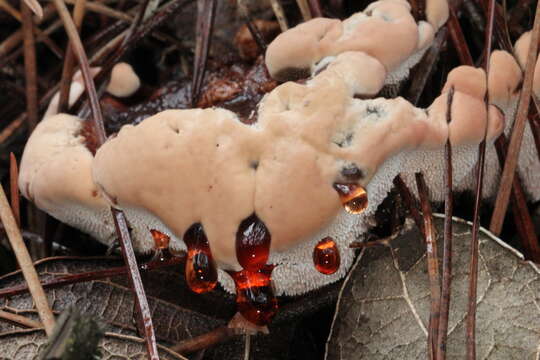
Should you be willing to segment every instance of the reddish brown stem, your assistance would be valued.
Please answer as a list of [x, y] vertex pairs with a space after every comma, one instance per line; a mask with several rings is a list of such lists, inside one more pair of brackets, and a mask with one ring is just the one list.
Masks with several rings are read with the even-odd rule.
[[[469, 284], [468, 309], [466, 327], [467, 337], [466, 341], [467, 349], [467, 360], [476, 360], [476, 306], [477, 296], [479, 244], [480, 210], [484, 172], [487, 130], [488, 126], [487, 122], [488, 118], [486, 118], [486, 122], [483, 139], [478, 148], [478, 157], [476, 179], [476, 186], [474, 212], [470, 258]], [[495, 6], [494, 0], [489, 0], [488, 10], [487, 12], [488, 16], [487, 27], [485, 36], [484, 67], [485, 73], [489, 75], [489, 63], [493, 33]], [[486, 116], [489, 117], [489, 92], [486, 90], [485, 102], [486, 112]]]
[[435, 343], [438, 338], [438, 332], [439, 326], [441, 293], [440, 292], [440, 280], [438, 260], [436, 236], [433, 227], [431, 206], [429, 200], [428, 189], [422, 173], [416, 173], [416, 182], [422, 210], [423, 222], [425, 231], [424, 236], [426, 244], [427, 264], [431, 301], [428, 336], [428, 349], [429, 359], [436, 359], [436, 354]]
[[198, 3], [196, 31], [196, 41], [194, 61], [194, 68], [191, 95], [191, 100], [193, 107], [197, 102], [204, 78], [208, 57], [209, 50], [211, 42], [212, 31], [215, 18], [216, 0], [203, 0]]
[[[67, 111], [69, 106], [68, 102], [69, 98], [70, 87], [72, 80], [73, 73], [75, 62], [75, 58], [72, 46], [70, 41], [68, 44], [65, 59], [63, 66], [62, 75], [60, 83], [60, 92], [57, 113], [62, 113]], [[82, 24], [83, 16], [84, 18], [86, 0], [77, 0], [73, 12], [73, 21], [78, 32]]]
[[450, 8], [448, 23], [449, 34], [455, 48], [456, 48], [459, 59], [462, 64], [473, 65], [473, 60], [467, 45], [465, 38], [458, 20], [453, 9]]
[[178, 353], [183, 354], [188, 354], [204, 349], [211, 347], [228, 340], [235, 336], [234, 330], [229, 328], [226, 326], [222, 326], [205, 334], [183, 341], [172, 348], [172, 350]]
[[123, 257], [130, 274], [129, 279], [134, 292], [138, 310], [140, 315], [147, 347], [148, 354], [151, 360], [158, 360], [159, 358], [155, 334], [150, 310], [136, 259], [127, 223], [123, 212], [113, 208], [111, 210], [115, 224], [116, 231], [119, 236]]
[[18, 170], [17, 161], [14, 154], [10, 152], [10, 203], [12, 210], [14, 216], [17, 224], [20, 228], [20, 198], [18, 186]]
[[[445, 207], [444, 233], [443, 246], [442, 275], [441, 291], [440, 314], [438, 332], [438, 336], [436, 340], [436, 359], [446, 359], [446, 349], [451, 291], [452, 269], [452, 239], [453, 235], [452, 230], [453, 198], [453, 186], [452, 147], [449, 139], [447, 139], [445, 150], [445, 161], [446, 173], [445, 180], [446, 184]], [[452, 121], [451, 110], [453, 102], [454, 88], [452, 86], [448, 94], [446, 120], [448, 124]]]
[[38, 122], [37, 77], [34, 31], [34, 25], [31, 11], [24, 1], [21, 1], [21, 11], [23, 23], [24, 62], [25, 68], [26, 101], [27, 115], [27, 119], [30, 133], [34, 129]]
[[[516, 172], [512, 186], [512, 212], [514, 221], [519, 235], [522, 240], [523, 249], [526, 256], [535, 262], [540, 263], [540, 245], [538, 241], [533, 223], [527, 208], [519, 206], [520, 203], [525, 203], [526, 201], [525, 195], [522, 189], [521, 180]], [[500, 166], [502, 167], [504, 164], [507, 152], [507, 140], [504, 134], [499, 137], [495, 143], [497, 153]]]
[[[54, 288], [76, 283], [104, 279], [116, 276], [126, 275], [128, 272], [128, 268], [126, 266], [74, 274], [59, 277], [40, 282], [43, 288]], [[180, 264], [185, 261], [185, 255], [177, 256], [161, 261], [152, 261], [140, 266], [140, 271], [146, 271]], [[26, 293], [29, 287], [25, 284], [6, 288], [0, 290], [0, 298]]]
[[418, 207], [415, 200], [412, 195], [408, 187], [403, 180], [399, 174], [393, 181], [394, 185], [398, 190], [402, 199], [405, 203], [409, 212], [418, 228], [423, 235], [424, 233], [424, 226], [422, 218], [418, 210]]
[[92, 113], [92, 125], [94, 134], [98, 143], [101, 144], [106, 140], [105, 132], [103, 124], [103, 118], [99, 102], [90, 70], [88, 60], [78, 33], [74, 23], [63, 0], [53, 0], [60, 16], [63, 22], [74, 52], [77, 56], [85, 85], [90, 101]]
[[323, 13], [322, 8], [320, 2], [320, 0], [309, 0], [309, 4], [313, 17], [323, 17]]
[[538, 2], [528, 55], [522, 90], [520, 98], [508, 149], [508, 152], [503, 170], [499, 188], [490, 225], [490, 231], [499, 236], [501, 231], [509, 200], [521, 145], [527, 117], [530, 101], [533, 83], [533, 78], [537, 55], [540, 26], [540, 2]]

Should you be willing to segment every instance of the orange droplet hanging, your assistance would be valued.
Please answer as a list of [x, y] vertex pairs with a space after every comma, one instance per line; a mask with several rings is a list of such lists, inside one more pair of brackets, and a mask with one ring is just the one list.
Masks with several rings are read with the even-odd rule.
[[265, 266], [268, 259], [271, 239], [270, 233], [263, 222], [254, 214], [253, 214], [240, 223], [236, 236], [236, 254], [238, 262], [244, 269], [255, 272]]
[[317, 270], [323, 274], [328, 275], [335, 273], [339, 269], [340, 263], [340, 256], [339, 251], [335, 242], [331, 237], [327, 237], [318, 242], [318, 243], [315, 247], [313, 253], [313, 261], [315, 266]]
[[273, 289], [271, 281], [271, 275], [274, 265], [266, 265], [259, 270], [254, 272], [248, 270], [244, 270], [230, 273], [235, 282], [236, 290], [236, 299], [238, 311], [248, 320], [256, 325], [263, 326], [268, 324], [278, 311], [278, 304]]
[[359, 214], [367, 208], [368, 204], [368, 198], [367, 193], [363, 187], [359, 185], [355, 184], [350, 184], [334, 183], [333, 187], [338, 193], [342, 204], [345, 209], [348, 213], [355, 214]]
[[201, 223], [196, 223], [189, 228], [184, 235], [184, 241], [188, 248], [185, 266], [185, 277], [190, 289], [196, 293], [204, 293], [213, 290], [217, 283], [217, 269], [212, 257], [208, 241]]

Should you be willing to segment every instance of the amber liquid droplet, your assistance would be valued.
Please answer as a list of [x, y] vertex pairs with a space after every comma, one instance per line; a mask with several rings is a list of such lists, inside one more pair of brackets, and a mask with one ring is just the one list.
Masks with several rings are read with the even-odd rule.
[[183, 238], [188, 248], [185, 266], [185, 278], [191, 290], [198, 294], [208, 292], [214, 289], [217, 283], [217, 269], [212, 257], [207, 237], [201, 224], [196, 223], [187, 230]]
[[314, 249], [313, 256], [313, 261], [316, 268], [319, 272], [323, 274], [328, 275], [335, 273], [339, 269], [340, 263], [340, 256], [339, 251], [334, 240], [330, 237], [327, 237], [318, 242]]
[[244, 269], [255, 272], [264, 267], [268, 259], [271, 239], [271, 235], [264, 223], [254, 214], [253, 214], [240, 223], [236, 236], [236, 253], [238, 262]]
[[263, 326], [268, 324], [276, 314], [278, 309], [278, 305], [276, 297], [275, 297], [271, 280], [271, 275], [274, 265], [266, 265], [259, 270], [254, 272], [247, 270], [239, 271], [231, 274], [235, 282], [236, 288], [236, 299], [238, 311], [249, 321], [259, 326]]
[[155, 244], [155, 248], [158, 250], [163, 250], [168, 248], [169, 247], [170, 237], [167, 235], [157, 230], [151, 228], [150, 232], [153, 238]]
[[364, 188], [359, 185], [355, 184], [348, 184], [334, 183], [334, 189], [338, 192], [341, 202], [348, 213], [355, 214], [359, 214], [367, 208], [368, 204], [368, 198], [367, 193]]

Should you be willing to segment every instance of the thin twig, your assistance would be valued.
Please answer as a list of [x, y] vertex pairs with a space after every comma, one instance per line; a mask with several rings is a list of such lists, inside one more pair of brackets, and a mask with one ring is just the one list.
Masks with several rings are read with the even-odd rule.
[[427, 82], [435, 70], [435, 64], [439, 61], [441, 49], [446, 41], [448, 32], [446, 27], [443, 27], [437, 34], [432, 44], [422, 58], [421, 62], [416, 67], [417, 70], [412, 77], [411, 84], [404, 97], [413, 105], [417, 105], [420, 98], [423, 93]]
[[139, 10], [130, 26], [126, 35], [123, 39], [123, 41], [120, 46], [121, 48], [126, 46], [133, 36], [143, 21], [149, 5], [150, 0], [143, 0], [143, 1], [140, 5]]
[[39, 18], [42, 18], [43, 16], [43, 10], [41, 6], [37, 0], [23, 0], [23, 1], [29, 9], [30, 10]]
[[235, 336], [236, 334], [234, 330], [226, 326], [221, 326], [209, 332], [183, 341], [176, 345], [171, 348], [172, 350], [181, 354], [188, 354], [204, 349], [206, 349], [229, 340]]
[[[35, 34], [39, 41], [43, 41], [49, 48], [53, 53], [61, 58], [62, 57], [62, 53], [58, 46], [53, 40], [48, 37], [48, 35], [41, 31], [36, 25], [34, 29]], [[22, 14], [14, 8], [5, 0], [0, 0], [0, 8], [3, 9], [17, 20], [22, 23]]]
[[111, 208], [116, 230], [119, 236], [123, 257], [130, 274], [129, 279], [135, 294], [135, 299], [140, 316], [146, 342], [148, 354], [151, 360], [155, 360], [159, 359], [154, 329], [150, 310], [136, 259], [134, 253], [133, 246], [125, 217], [123, 212], [117, 209]]
[[304, 21], [307, 21], [311, 19], [312, 17], [311, 10], [307, 1], [308, 0], [296, 0], [298, 6], [300, 10]]
[[[56, 277], [51, 279], [42, 281], [41, 284], [45, 289], [58, 287], [76, 283], [104, 279], [128, 274], [129, 270], [125, 265], [121, 267], [118, 267], [94, 271], [79, 273]], [[180, 264], [185, 261], [185, 255], [170, 258], [163, 261], [159, 260], [139, 265], [139, 269], [144, 272], [160, 268], [168, 267]], [[12, 287], [0, 289], [0, 298], [26, 293], [29, 287], [25, 284], [20, 284]]]
[[27, 119], [30, 132], [34, 129], [38, 121], [37, 79], [36, 56], [35, 52], [34, 25], [30, 9], [25, 2], [21, 2], [21, 10], [23, 22], [23, 33], [24, 53], [25, 75], [26, 99]]
[[433, 227], [431, 206], [429, 202], [428, 194], [428, 190], [422, 173], [415, 173], [416, 180], [422, 211], [424, 227], [425, 231], [424, 235], [426, 244], [427, 264], [431, 301], [428, 336], [428, 349], [429, 359], [436, 359], [436, 354], [435, 343], [438, 338], [438, 333], [440, 313], [441, 289], [437, 250], [437, 245], [435, 232]]
[[[18, 30], [3, 41], [0, 45], [0, 66], [3, 66], [14, 59], [19, 57], [23, 50], [22, 48], [18, 46], [23, 39], [23, 34], [22, 30]], [[42, 31], [37, 28], [37, 26], [34, 28], [36, 36], [36, 43], [44, 42], [56, 56], [63, 56], [60, 47], [48, 36], [61, 27], [61, 20], [57, 20], [52, 22], [46, 29]], [[8, 53], [15, 48], [16, 50], [10, 53]]]
[[[453, 177], [452, 154], [452, 149], [450, 140], [448, 137], [445, 147], [445, 160], [446, 174], [445, 179], [446, 185], [445, 208], [444, 233], [443, 246], [442, 274], [441, 295], [441, 300], [439, 313], [440, 315], [438, 333], [438, 337], [436, 340], [436, 359], [443, 360], [446, 358], [446, 347], [448, 327], [450, 301], [451, 297], [452, 263], [452, 225], [453, 203]], [[451, 111], [453, 102], [454, 88], [453, 85], [448, 93], [446, 120], [448, 125], [452, 121]]]
[[194, 60], [193, 78], [191, 92], [191, 102], [194, 107], [197, 102], [204, 78], [212, 35], [212, 31], [215, 18], [216, 0], [203, 0], [198, 2], [198, 6], [196, 28], [196, 40]]
[[410, 214], [412, 217], [416, 225], [422, 234], [424, 234], [424, 224], [421, 216], [418, 210], [418, 206], [415, 200], [411, 194], [410, 190], [403, 180], [401, 176], [399, 175], [394, 178], [393, 182], [399, 192], [401, 197], [408, 209]]
[[0, 319], [6, 320], [8, 321], [27, 328], [40, 328], [44, 326], [39, 322], [35, 321], [24, 316], [5, 311], [0, 309]]
[[520, 150], [528, 113], [533, 82], [533, 78], [537, 55], [540, 26], [540, 1], [537, 5], [534, 24], [532, 32], [522, 90], [509, 144], [508, 152], [503, 170], [498, 193], [496, 199], [490, 225], [490, 231], [496, 235], [500, 234], [508, 205], [511, 190]]
[[[516, 228], [518, 232], [519, 236], [522, 240], [522, 244], [526, 258], [528, 258], [535, 262], [540, 263], [540, 243], [539, 243], [535, 232], [535, 228], [527, 207], [525, 206], [520, 206], [520, 204], [526, 204], [526, 198], [521, 184], [521, 180], [518, 173], [516, 171], [512, 185], [512, 214]], [[506, 137], [503, 133], [495, 142], [495, 146], [499, 162], [501, 169], [504, 165], [508, 146]]]
[[20, 198], [18, 184], [18, 170], [17, 161], [14, 154], [11, 151], [10, 156], [10, 201], [13, 214], [16, 221], [17, 226], [20, 226]]
[[[10, 51], [15, 48], [19, 46], [19, 45], [23, 40], [23, 30], [19, 29], [6, 38], [0, 45], [0, 55], [3, 57], [7, 56]], [[45, 7], [43, 17], [40, 21], [46, 21], [51, 19], [53, 15], [55, 15], [54, 7], [52, 4]]]
[[74, 52], [77, 56], [85, 85], [90, 101], [92, 113], [92, 125], [94, 129], [94, 134], [98, 143], [102, 144], [106, 139], [101, 109], [90, 70], [89, 64], [81, 41], [74, 23], [63, 0], [53, 0], [60, 16], [63, 22]]
[[[70, 40], [67, 47], [64, 64], [63, 65], [62, 75], [59, 86], [60, 86], [58, 106], [57, 112], [60, 113], [66, 112], [69, 106], [69, 95], [75, 63], [75, 58], [71, 42]], [[76, 0], [73, 12], [73, 21], [77, 30], [80, 31], [85, 12], [86, 0]]]
[[448, 24], [449, 34], [456, 49], [461, 64], [464, 64], [473, 66], [473, 60], [469, 50], [463, 33], [458, 20], [452, 7], [450, 7], [449, 12]]
[[320, 0], [308, 0], [309, 2], [309, 4], [313, 17], [323, 17], [323, 13], [321, 5]]
[[[473, 224], [470, 254], [469, 288], [468, 291], [468, 308], [466, 326], [466, 352], [468, 360], [476, 360], [476, 319], [477, 297], [479, 243], [480, 209], [482, 197], [482, 193], [487, 135], [489, 116], [489, 83], [488, 85], [484, 99], [486, 112], [486, 123], [484, 129], [483, 139], [478, 148], [478, 156], [476, 176], [476, 185]], [[484, 69], [486, 74], [489, 74], [490, 66], [489, 68], [493, 34], [495, 7], [494, 0], [488, 0], [487, 15], [487, 26], [485, 36], [484, 59]]]
[[248, 28], [250, 32], [258, 47], [262, 54], [265, 54], [267, 46], [266, 42], [262, 34], [255, 23], [253, 22], [248, 8], [245, 3], [245, 0], [238, 0], [238, 7], [239, 11], [245, 19]]
[[288, 29], [288, 25], [286, 17], [282, 6], [279, 0], [270, 0], [271, 5], [274, 13], [277, 19], [282, 32], [284, 32]]
[[22, 237], [10, 207], [3, 189], [0, 186], [0, 216], [9, 240], [31, 294], [40, 318], [45, 328], [46, 333], [50, 336], [53, 331], [55, 320], [47, 299], [46, 295], [41, 285], [36, 271]]
[[22, 16], [20, 12], [18, 11], [13, 7], [5, 0], [0, 0], [0, 8], [7, 12], [9, 14], [20, 22], [22, 22]]

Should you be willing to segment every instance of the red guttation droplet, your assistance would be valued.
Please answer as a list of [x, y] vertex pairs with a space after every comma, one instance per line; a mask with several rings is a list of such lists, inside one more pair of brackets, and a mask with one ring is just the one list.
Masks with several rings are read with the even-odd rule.
[[275, 297], [271, 280], [271, 275], [274, 265], [264, 265], [262, 268], [254, 272], [247, 270], [243, 270], [236, 272], [230, 272], [231, 275], [235, 282], [236, 290], [236, 300], [238, 311], [249, 321], [257, 325], [262, 326], [267, 325], [275, 315], [278, 309], [278, 305], [276, 297]]
[[243, 220], [239, 226], [236, 236], [236, 255], [239, 263], [244, 269], [255, 272], [262, 268], [266, 263], [268, 259], [271, 239], [270, 233], [264, 223], [254, 214]]
[[368, 204], [368, 198], [367, 193], [363, 187], [357, 184], [350, 184], [334, 183], [333, 187], [338, 193], [342, 204], [345, 209], [348, 213], [355, 214], [359, 214], [367, 208]]
[[164, 250], [168, 248], [169, 247], [170, 237], [167, 235], [157, 230], [151, 228], [150, 232], [153, 238], [155, 244], [155, 248], [158, 250]]
[[330, 237], [326, 237], [317, 243], [314, 249], [313, 256], [313, 261], [316, 268], [319, 272], [323, 274], [328, 275], [335, 273], [338, 269], [340, 265], [340, 256], [339, 251], [334, 240]]
[[183, 239], [187, 246], [188, 252], [185, 267], [185, 277], [190, 289], [196, 293], [203, 293], [208, 292], [214, 289], [217, 283], [217, 269], [212, 257], [207, 237], [204, 232], [203, 226], [198, 222], [189, 228], [184, 235]]

